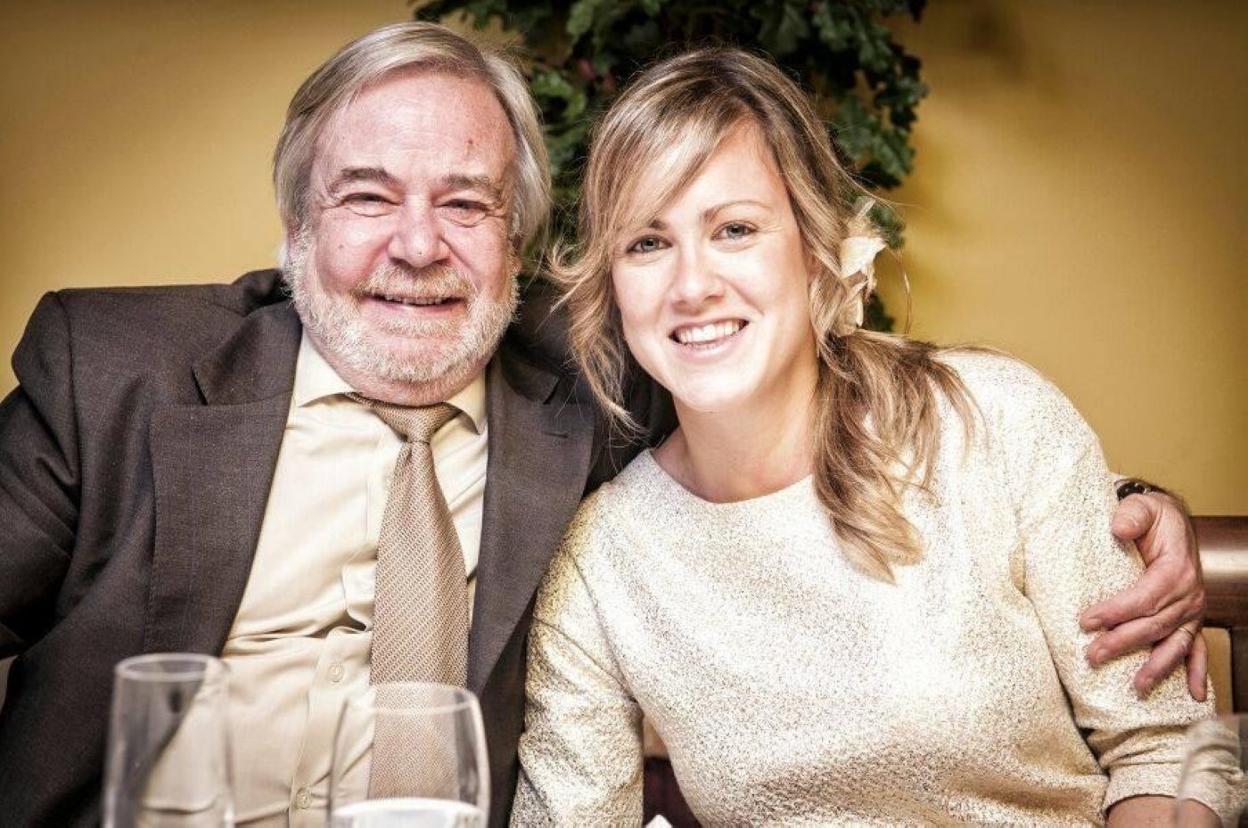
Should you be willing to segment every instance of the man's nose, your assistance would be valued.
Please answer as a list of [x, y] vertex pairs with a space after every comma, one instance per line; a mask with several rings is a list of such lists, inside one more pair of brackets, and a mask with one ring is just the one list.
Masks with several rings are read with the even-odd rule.
[[430, 205], [407, 202], [397, 211], [395, 227], [390, 239], [387, 252], [391, 259], [404, 262], [416, 270], [438, 262], [445, 258], [449, 252], [442, 236], [436, 213]]
[[672, 300], [684, 308], [696, 309], [709, 300], [723, 295], [723, 283], [712, 257], [706, 254], [699, 245], [682, 245], [676, 263], [676, 270], [671, 287]]

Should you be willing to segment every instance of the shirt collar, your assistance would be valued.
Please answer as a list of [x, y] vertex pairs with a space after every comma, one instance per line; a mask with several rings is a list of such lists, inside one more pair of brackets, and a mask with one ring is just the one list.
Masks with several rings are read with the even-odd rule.
[[305, 330], [302, 334], [297, 360], [293, 390], [293, 404], [297, 407], [305, 407], [329, 397], [347, 393], [353, 390], [351, 386], [339, 376], [314, 346]]
[[455, 407], [469, 419], [474, 432], [479, 435], [483, 433], [486, 427], [486, 390], [485, 371], [481, 371], [466, 387], [446, 401]]
[[[331, 398], [338, 398], [354, 390], [324, 358], [312, 343], [305, 329], [302, 335], [296, 366], [292, 402], [295, 407], [306, 407]], [[474, 431], [478, 434], [482, 434], [486, 426], [486, 386], [484, 370], [463, 389], [446, 401], [467, 416]]]

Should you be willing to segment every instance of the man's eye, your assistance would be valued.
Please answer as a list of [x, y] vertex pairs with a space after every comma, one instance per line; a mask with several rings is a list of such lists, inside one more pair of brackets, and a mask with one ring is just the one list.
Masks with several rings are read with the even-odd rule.
[[730, 222], [722, 227], [719, 231], [717, 235], [724, 239], [732, 241], [744, 239], [754, 232], [754, 228], [743, 222]]
[[354, 212], [363, 215], [378, 215], [386, 211], [391, 202], [384, 196], [377, 193], [361, 192], [345, 194], [341, 199], [341, 203]]
[[483, 203], [471, 200], [458, 199], [443, 203], [442, 208], [454, 221], [465, 224], [474, 224], [486, 218], [491, 212], [489, 206]]
[[630, 253], [643, 254], [652, 253], [657, 251], [663, 249], [663, 243], [659, 238], [652, 236], [647, 236], [635, 241], [628, 247], [626, 252]]

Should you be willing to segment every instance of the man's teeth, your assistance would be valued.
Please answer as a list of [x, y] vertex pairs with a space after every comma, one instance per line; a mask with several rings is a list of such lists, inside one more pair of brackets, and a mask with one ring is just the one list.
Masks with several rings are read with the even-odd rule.
[[676, 340], [682, 344], [694, 344], [714, 341], [728, 337], [738, 332], [745, 324], [740, 320], [727, 321], [707, 324], [701, 326], [680, 328], [675, 333]]
[[407, 305], [424, 306], [439, 304], [448, 301], [448, 297], [434, 297], [418, 298], [388, 295], [382, 295], [383, 300]]

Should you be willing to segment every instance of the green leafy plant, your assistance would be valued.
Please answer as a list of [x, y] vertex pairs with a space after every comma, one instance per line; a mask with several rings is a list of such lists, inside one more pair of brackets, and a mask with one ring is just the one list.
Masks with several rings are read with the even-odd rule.
[[[555, 185], [554, 232], [570, 235], [575, 227], [574, 212], [590, 126], [635, 72], [654, 60], [694, 45], [728, 44], [767, 52], [814, 95], [840, 154], [867, 187], [885, 191], [899, 185], [912, 170], [914, 154], [911, 137], [917, 106], [927, 91], [919, 76], [920, 61], [896, 42], [888, 22], [902, 15], [918, 20], [926, 0], [715, 0], [433, 0], [415, 9], [417, 19], [442, 20], [458, 16], [479, 30], [495, 24], [520, 39], [532, 90], [542, 110]], [[872, 214], [894, 248], [901, 244], [901, 225], [896, 215], [883, 204]], [[876, 299], [868, 308], [867, 327], [888, 331], [893, 323]]]

